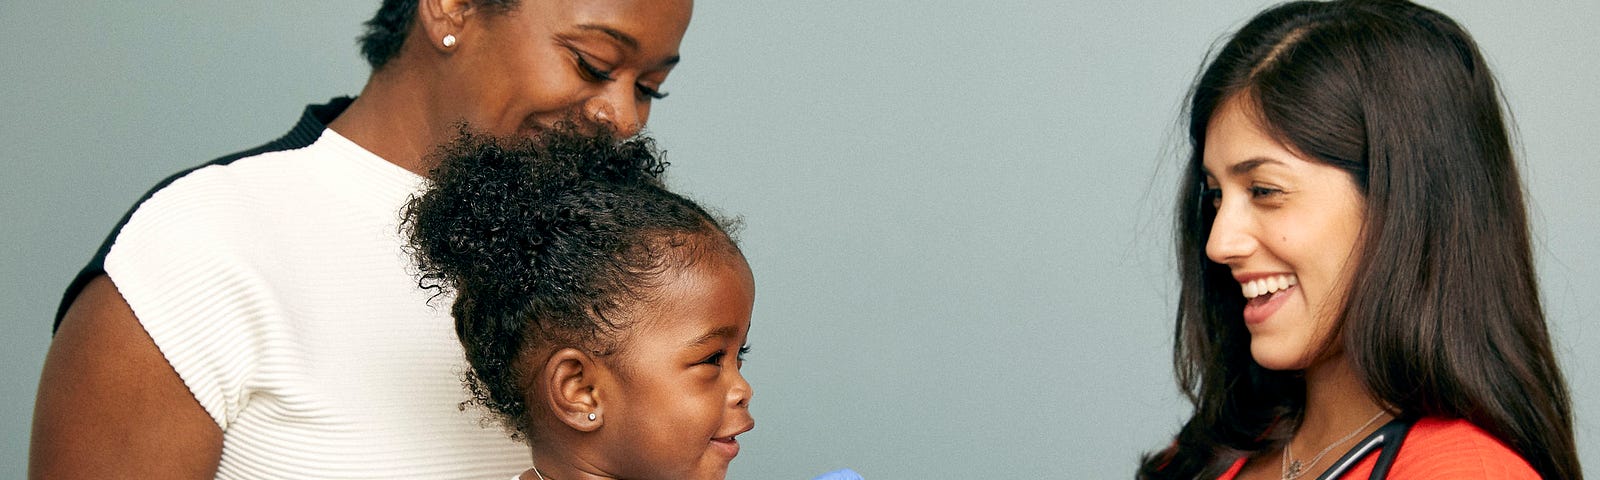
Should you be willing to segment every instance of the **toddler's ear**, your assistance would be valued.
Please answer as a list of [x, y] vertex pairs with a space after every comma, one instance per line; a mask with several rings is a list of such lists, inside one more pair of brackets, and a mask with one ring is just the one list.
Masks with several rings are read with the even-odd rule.
[[564, 348], [554, 353], [544, 365], [539, 380], [544, 383], [543, 389], [547, 394], [545, 399], [555, 417], [561, 422], [578, 431], [589, 432], [598, 429], [605, 421], [597, 389], [598, 381], [603, 369], [594, 358], [582, 351], [574, 348]]

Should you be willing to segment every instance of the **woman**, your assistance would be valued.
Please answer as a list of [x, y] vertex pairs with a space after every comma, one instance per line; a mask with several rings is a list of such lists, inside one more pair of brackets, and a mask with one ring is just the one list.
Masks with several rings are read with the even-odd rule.
[[[1195, 410], [1170, 447], [1145, 459], [1140, 478], [1316, 479], [1338, 463], [1343, 478], [1370, 478], [1376, 468], [1394, 478], [1580, 478], [1567, 390], [1554, 358], [1537, 292], [1521, 190], [1494, 81], [1468, 33], [1446, 16], [1406, 1], [1291, 2], [1258, 14], [1219, 51], [1197, 81], [1189, 111], [1191, 154], [1180, 196], [1177, 221], [1181, 292], [1177, 317], [1175, 367]], [[1394, 428], [1411, 427], [1385, 468], [1374, 453], [1353, 462], [1336, 462], [1384, 424], [1389, 445], [1396, 444]]]
[[424, 153], [455, 136], [459, 124], [496, 135], [529, 135], [561, 120], [602, 123], [624, 137], [639, 131], [674, 64], [692, 9], [692, 1], [588, 0], [561, 2], [498, 0], [385, 0], [362, 40], [362, 51], [375, 69], [359, 98], [310, 107], [298, 125], [280, 140], [171, 176], [135, 206], [66, 293], [41, 380], [30, 457], [30, 475], [36, 478], [505, 478], [528, 467], [527, 451], [498, 431], [482, 428], [475, 412], [459, 411], [461, 350], [453, 337], [448, 312], [429, 307], [410, 272], [397, 227], [400, 208], [421, 183]]

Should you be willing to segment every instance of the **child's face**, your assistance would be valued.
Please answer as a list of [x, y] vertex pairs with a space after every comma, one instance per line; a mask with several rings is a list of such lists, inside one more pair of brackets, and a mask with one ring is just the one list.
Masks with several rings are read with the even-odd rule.
[[614, 462], [612, 472], [621, 478], [722, 479], [739, 448], [734, 436], [754, 428], [754, 422], [748, 408], [753, 389], [740, 373], [741, 355], [749, 329], [754, 293], [753, 277], [742, 256], [710, 253], [650, 293], [654, 298], [629, 315], [638, 323], [631, 329], [617, 361], [620, 372], [598, 391], [605, 406], [605, 425], [598, 433], [609, 436], [607, 458]]

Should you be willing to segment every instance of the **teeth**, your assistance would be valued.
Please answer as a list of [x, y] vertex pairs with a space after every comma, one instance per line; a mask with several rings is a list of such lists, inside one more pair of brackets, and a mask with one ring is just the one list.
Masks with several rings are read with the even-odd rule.
[[1297, 284], [1297, 277], [1292, 274], [1284, 274], [1261, 278], [1247, 282], [1241, 283], [1241, 289], [1244, 296], [1248, 299], [1283, 290], [1289, 287]]

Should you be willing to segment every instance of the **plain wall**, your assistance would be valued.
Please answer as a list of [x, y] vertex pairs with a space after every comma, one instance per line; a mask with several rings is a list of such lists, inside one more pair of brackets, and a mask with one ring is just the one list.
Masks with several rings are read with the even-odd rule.
[[[754, 385], [757, 429], [745, 436], [730, 478], [806, 478], [834, 467], [851, 466], [873, 480], [936, 478], [1129, 478], [1141, 453], [1164, 446], [1188, 413], [1169, 367], [1175, 275], [1169, 253], [1170, 215], [1182, 138], [1177, 127], [1181, 99], [1211, 45], [1267, 2], [1129, 2], [838, 0], [780, 1], [702, 0], [650, 128], [671, 159], [670, 179], [681, 190], [747, 222], [741, 239], [759, 283], [747, 376]], [[0, 478], [23, 476], [35, 390], [59, 294], [120, 216], [145, 189], [172, 172], [279, 136], [307, 104], [358, 92], [368, 72], [353, 42], [377, 1], [186, 2], [153, 0], [141, 2], [0, 2], [0, 116], [1, 191], [0, 252]], [[1430, 2], [1467, 26], [1496, 70], [1515, 119], [1534, 222], [1537, 261], [1554, 340], [1576, 402], [1579, 449], [1593, 476], [1600, 473], [1600, 330], [1587, 314], [1600, 311], [1600, 201], [1594, 187], [1600, 180], [1600, 2]]]

